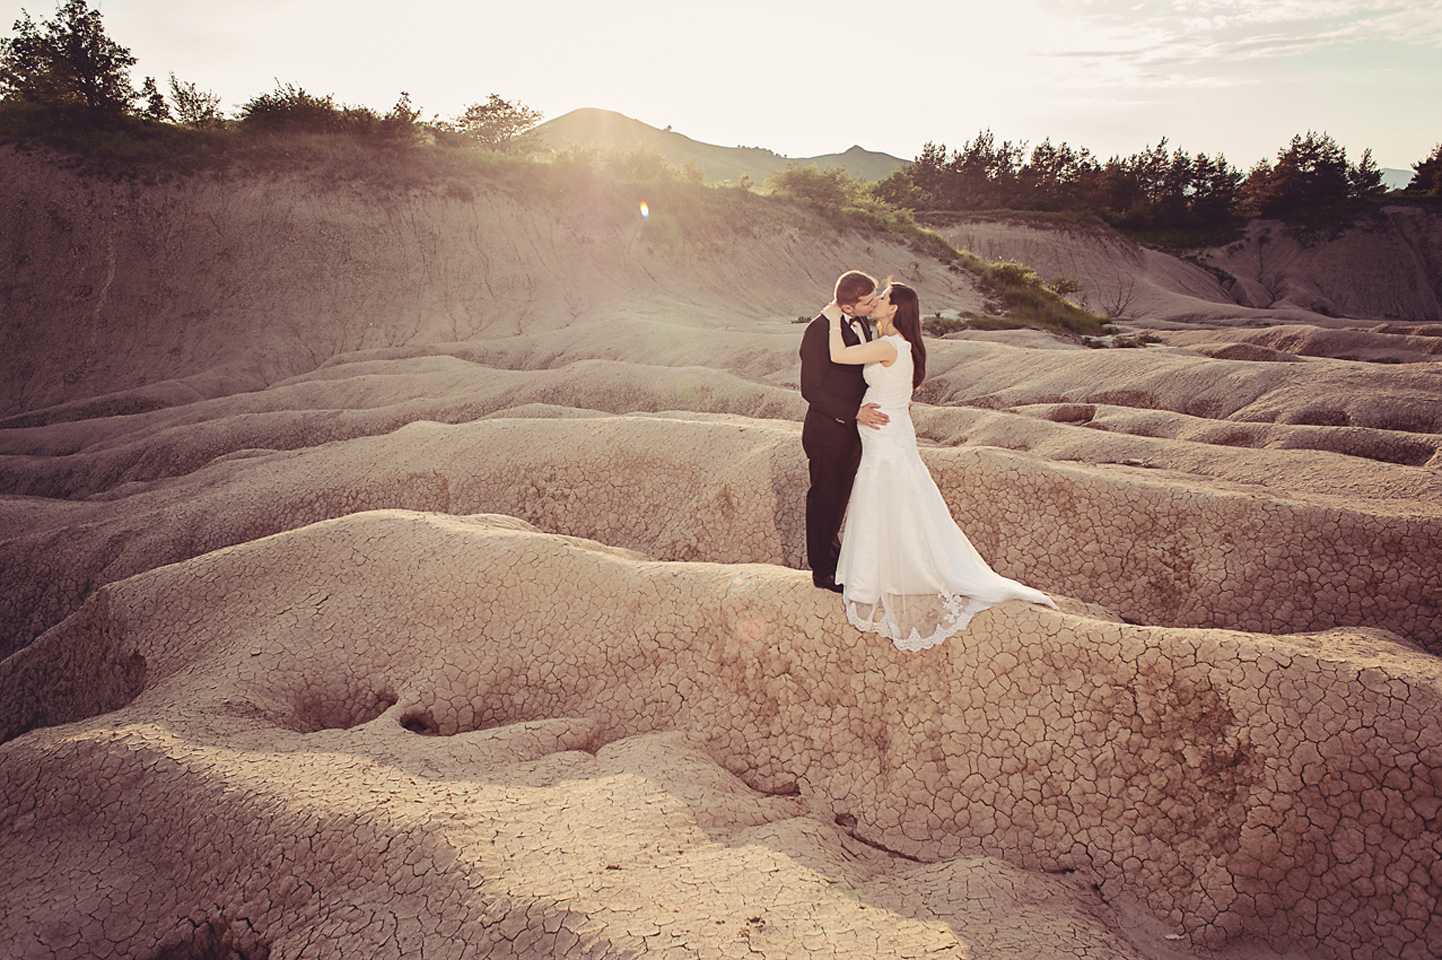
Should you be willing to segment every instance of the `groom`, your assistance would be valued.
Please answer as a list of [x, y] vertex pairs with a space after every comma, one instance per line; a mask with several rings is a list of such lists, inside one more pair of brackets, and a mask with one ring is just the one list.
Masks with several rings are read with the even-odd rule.
[[[830, 360], [828, 320], [823, 316], [816, 317], [806, 328], [800, 349], [802, 394], [808, 405], [801, 441], [809, 461], [810, 483], [806, 501], [807, 555], [815, 586], [841, 593], [842, 589], [834, 580], [839, 554], [839, 533], [862, 451], [857, 424], [876, 429], [889, 421], [876, 404], [860, 405], [866, 389], [861, 365], [839, 365]], [[870, 275], [854, 270], [842, 274], [837, 280], [834, 299], [843, 313], [842, 338], [848, 346], [873, 339], [865, 321], [878, 304], [877, 283]]]

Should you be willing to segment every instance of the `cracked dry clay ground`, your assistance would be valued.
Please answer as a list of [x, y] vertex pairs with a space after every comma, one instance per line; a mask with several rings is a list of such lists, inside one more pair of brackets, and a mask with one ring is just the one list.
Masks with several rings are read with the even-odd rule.
[[[117, 711], [28, 733], [0, 748], [4, 781], [0, 937], [27, 957], [190, 956], [221, 943], [245, 956], [624, 955], [628, 950], [695, 955], [832, 956], [1138, 956], [1264, 940], [1322, 957], [1428, 957], [1440, 949], [1442, 673], [1435, 658], [1365, 629], [1286, 637], [1117, 623], [1072, 600], [1059, 613], [1012, 602], [984, 613], [959, 641], [913, 656], [861, 638], [801, 573], [772, 566], [656, 562], [632, 552], [536, 531], [516, 519], [384, 511], [352, 515], [207, 554], [104, 587], [81, 610], [7, 663], [0, 694], [29, 683], [58, 698], [109, 695]], [[1116, 908], [1134, 902], [1161, 923], [1151, 934], [1124, 931]]]

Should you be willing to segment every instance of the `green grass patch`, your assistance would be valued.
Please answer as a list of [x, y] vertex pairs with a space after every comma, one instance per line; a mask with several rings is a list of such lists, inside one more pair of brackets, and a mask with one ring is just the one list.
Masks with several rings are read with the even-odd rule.
[[1001, 316], [993, 316], [981, 315], [967, 321], [972, 329], [988, 331], [1022, 329], [1031, 328], [1030, 324], [1019, 318], [1005, 315]]
[[1105, 341], [1088, 336], [1081, 337], [1083, 345], [1093, 349], [1102, 349], [1111, 348], [1124, 349], [1143, 348], [1149, 345], [1164, 343], [1161, 338], [1149, 333], [1129, 334], [1131, 335], [1118, 334], [1112, 335], [1109, 340]]
[[1050, 288], [1034, 270], [1022, 264], [1010, 262], [988, 263], [979, 275], [981, 288], [1005, 305], [1005, 318], [1018, 321], [1024, 326], [1045, 329], [1077, 335], [1098, 335], [1107, 323], [1106, 318], [1086, 310], [1069, 301]]
[[950, 333], [971, 329], [970, 323], [963, 319], [951, 319], [938, 316], [923, 319], [922, 326], [925, 333], [934, 337], [942, 337]]

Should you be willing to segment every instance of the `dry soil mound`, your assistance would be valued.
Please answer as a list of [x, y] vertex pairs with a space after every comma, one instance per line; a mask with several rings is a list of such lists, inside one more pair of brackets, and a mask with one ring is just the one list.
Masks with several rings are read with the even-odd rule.
[[[555, 532], [584, 536], [667, 559], [775, 563], [804, 568], [804, 463], [797, 424], [692, 412], [554, 419], [497, 417], [452, 425], [418, 420], [392, 432], [287, 451], [240, 449], [174, 480], [126, 484], [88, 502], [8, 498], [0, 563], [10, 585], [0, 616], [9, 653], [67, 615], [97, 586], [158, 566], [356, 510], [396, 507], [457, 513], [504, 512]], [[1433, 586], [1442, 556], [1442, 513], [1405, 496], [1438, 489], [1433, 471], [1308, 452], [1219, 448], [1211, 455], [1186, 442], [1099, 435], [1096, 429], [1028, 416], [942, 410], [922, 416], [923, 432], [966, 439], [963, 446], [928, 447], [923, 454], [958, 520], [996, 569], [1040, 586], [1107, 605], [1140, 622], [1286, 632], [1350, 625], [1380, 626], [1442, 651], [1442, 615]], [[1285, 468], [1300, 476], [1308, 469], [1331, 479], [1308, 492], [1304, 481], [1269, 494], [1258, 488], [1270, 472]], [[1092, 417], [1104, 424], [1124, 420], [1125, 410]], [[1363, 487], [1394, 484], [1357, 496], [1347, 481]], [[1068, 463], [1076, 451], [1099, 463]]]
[[103, 588], [81, 611], [0, 668], [0, 693], [76, 719], [0, 747], [5, 863], [0, 935], [24, 955], [141, 957], [227, 948], [247, 957], [328, 951], [391, 957], [471, 950], [500, 955], [648, 952], [875, 955], [1144, 956], [1159, 953], [1090, 892], [1143, 904], [1170, 935], [1217, 947], [1241, 936], [1342, 957], [1421, 956], [1442, 949], [1436, 813], [1442, 806], [1442, 675], [1435, 660], [1371, 634], [1282, 637], [1139, 627], [1011, 602], [980, 615], [964, 639], [915, 655], [862, 639], [804, 573], [762, 565], [662, 564], [594, 543], [532, 532], [514, 519], [389, 512], [358, 514], [208, 554]]

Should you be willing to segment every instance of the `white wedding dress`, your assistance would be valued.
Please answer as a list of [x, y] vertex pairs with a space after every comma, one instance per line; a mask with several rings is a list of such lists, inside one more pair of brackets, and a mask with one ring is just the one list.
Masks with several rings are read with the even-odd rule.
[[1056, 607], [1046, 594], [993, 572], [953, 520], [940, 492], [920, 456], [910, 412], [913, 367], [910, 344], [899, 333], [883, 338], [897, 347], [898, 359], [888, 368], [879, 363], [866, 363], [863, 372], [868, 388], [862, 403], [877, 403], [890, 421], [879, 429], [859, 426], [863, 451], [844, 522], [836, 582], [842, 585], [847, 618], [858, 629], [885, 635], [901, 650], [925, 650], [964, 628], [977, 612], [1012, 598]]

